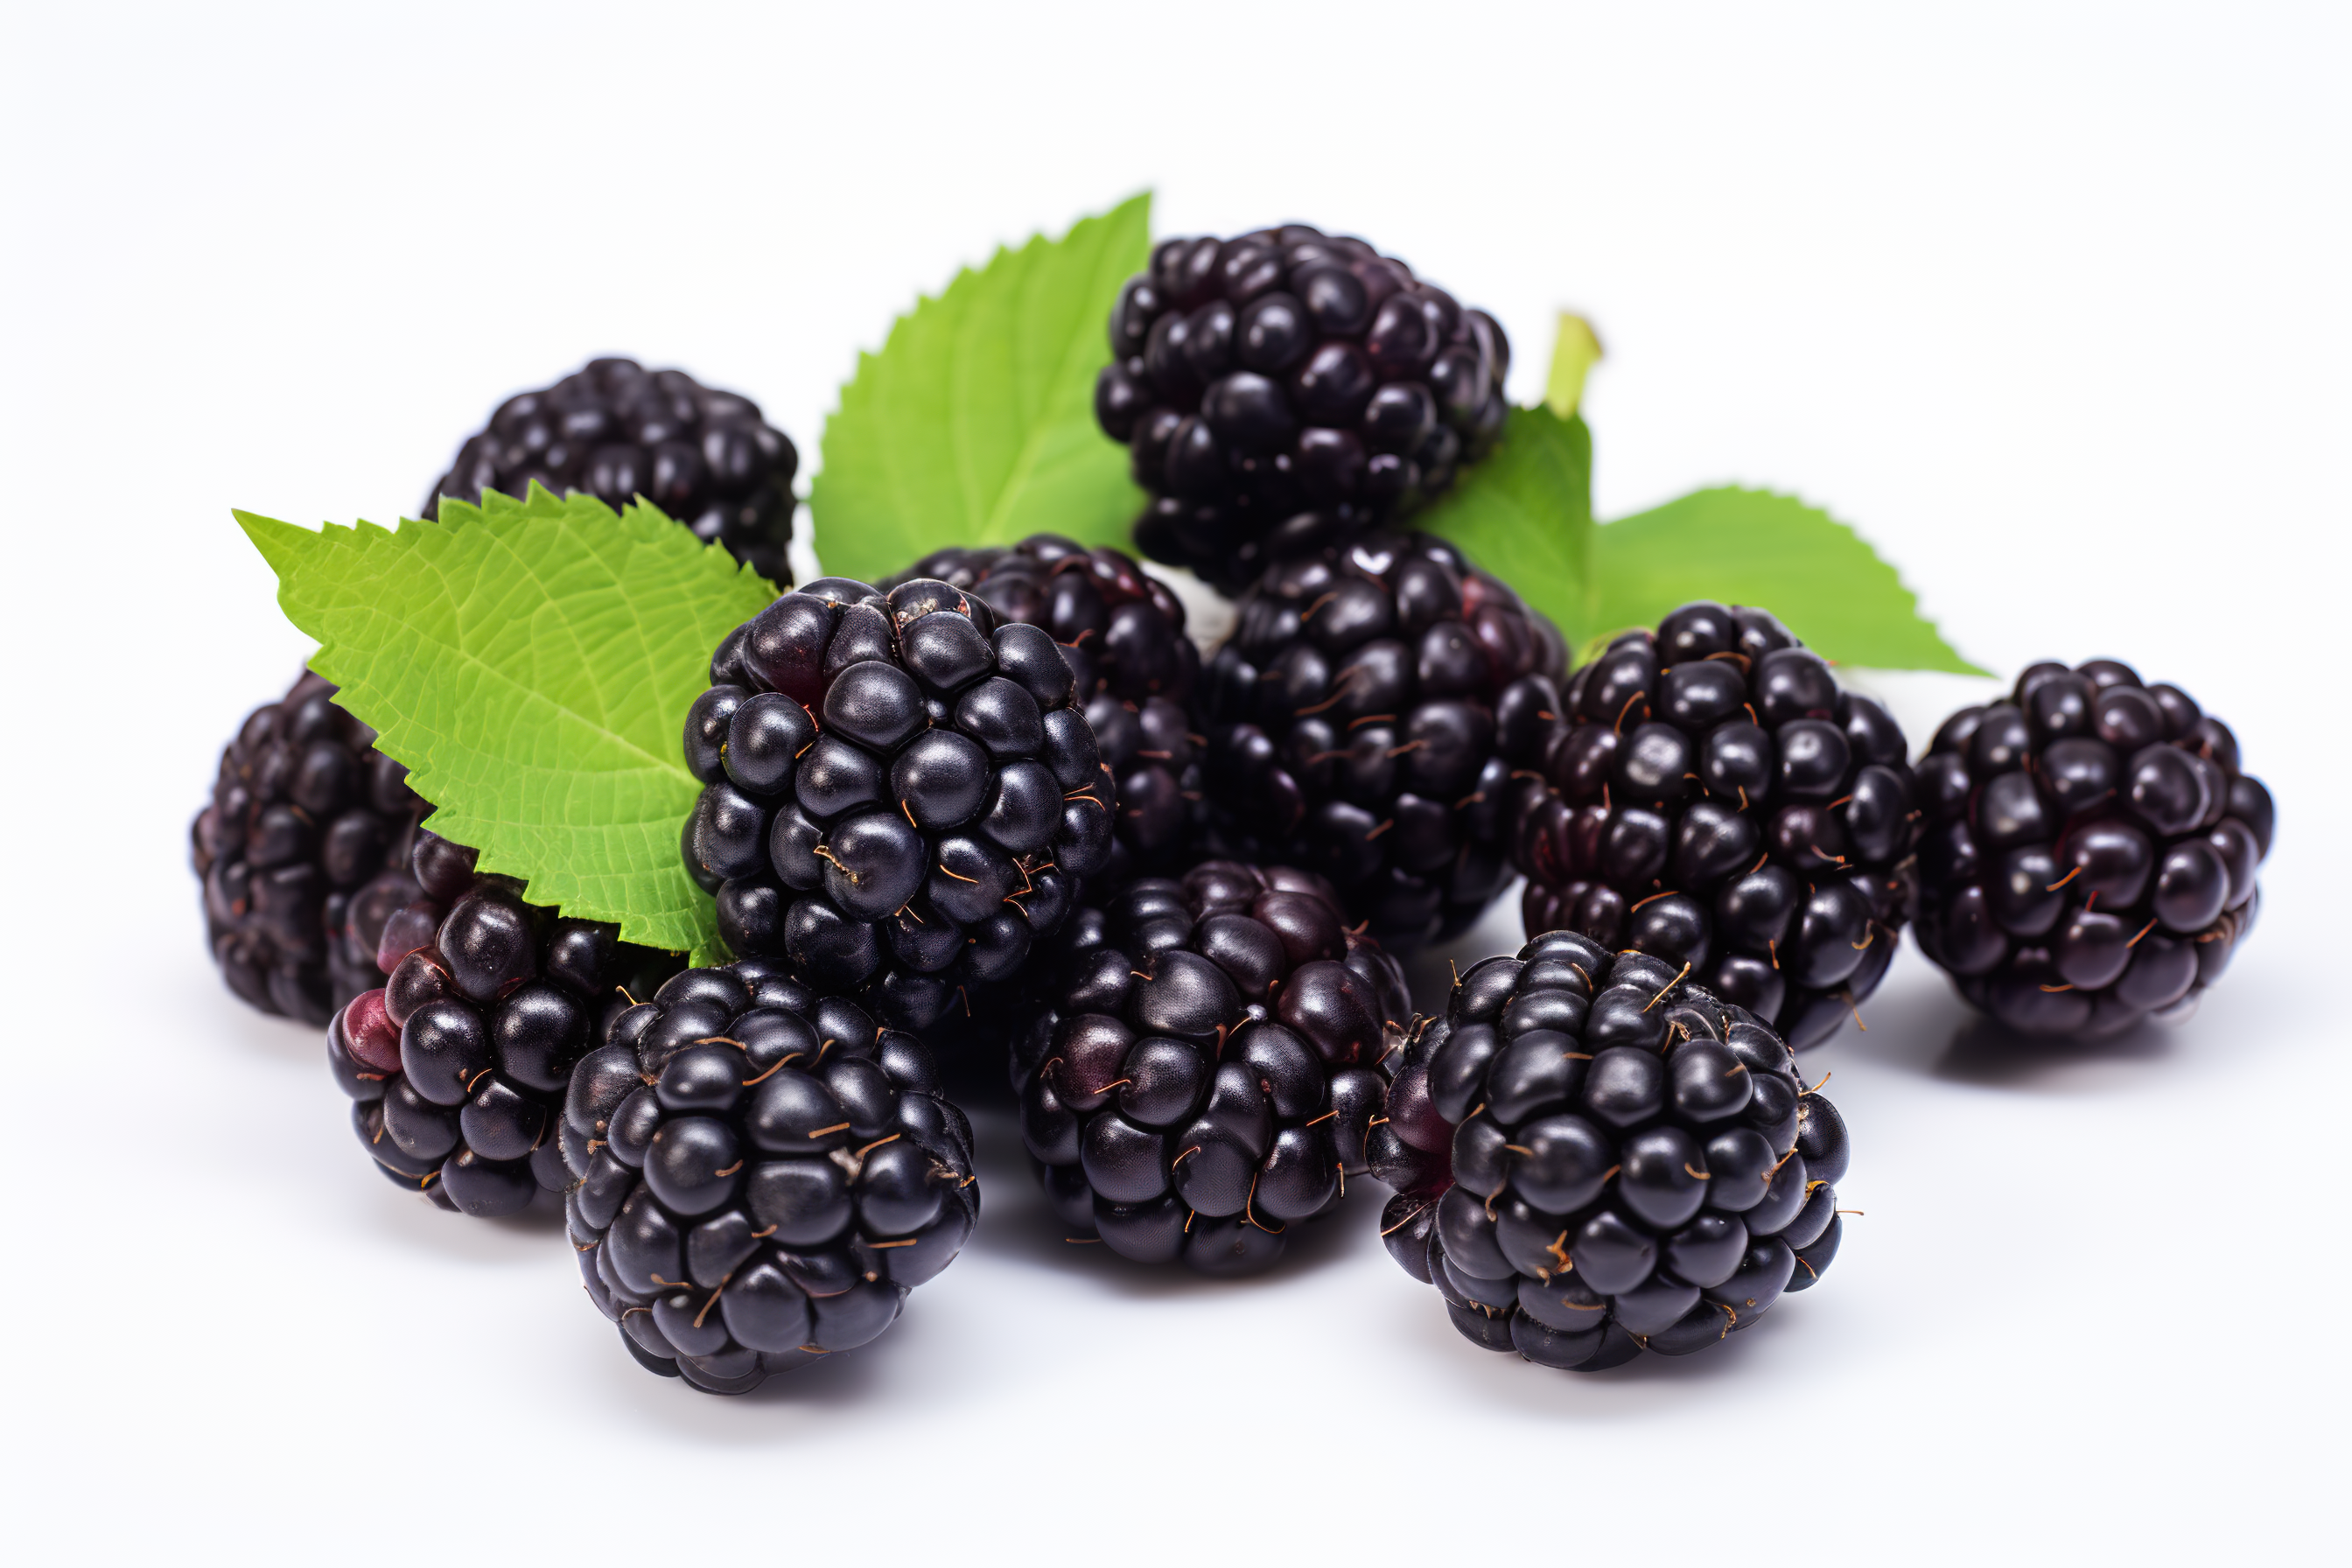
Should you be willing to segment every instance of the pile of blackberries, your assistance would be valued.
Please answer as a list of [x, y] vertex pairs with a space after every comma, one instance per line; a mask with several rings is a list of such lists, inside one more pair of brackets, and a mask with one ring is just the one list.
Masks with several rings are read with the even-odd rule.
[[[1232, 634], [1201, 646], [1177, 592], [1121, 551], [1053, 535], [936, 551], [877, 584], [828, 577], [783, 593], [719, 643], [679, 737], [700, 793], [677, 841], [731, 962], [698, 969], [547, 908], [422, 823], [428, 806], [316, 675], [251, 715], [227, 748], [192, 838], [212, 955], [231, 990], [255, 1006], [326, 1027], [328, 1062], [375, 1168], [445, 1208], [486, 1217], [561, 1206], [588, 1295], [642, 1366], [721, 1394], [876, 1340], [976, 1230], [974, 1129], [950, 1094], [995, 1090], [1064, 1240], [1226, 1279], [1277, 1265], [1298, 1229], [1343, 1210], [1351, 1179], [1389, 1188], [1379, 1234], [1474, 1344], [1583, 1373], [1721, 1343], [1820, 1279], [1841, 1247], [1846, 1123], [1796, 1061], [1858, 1012], [1909, 929], [1968, 1000], [2026, 1035], [2093, 1036], [2187, 1015], [2253, 925], [2276, 809], [2223, 722], [2115, 660], [2031, 666], [2006, 700], [1954, 713], [1916, 763], [1895, 721], [1762, 608], [1696, 601], [1575, 662], [1555, 626], [1452, 542], [1393, 527], [1495, 444], [1507, 421], [1501, 329], [1363, 243], [1297, 226], [1162, 244], [1119, 298], [1095, 411], [1153, 498], [1133, 541], [1235, 596]], [[640, 494], [785, 586], [796, 452], [747, 399], [612, 358], [503, 405], [432, 493], [583, 488], [618, 506]], [[1517, 870], [1527, 944], [1456, 968], [1441, 1013], [1416, 1013], [1397, 955], [1470, 929]]]

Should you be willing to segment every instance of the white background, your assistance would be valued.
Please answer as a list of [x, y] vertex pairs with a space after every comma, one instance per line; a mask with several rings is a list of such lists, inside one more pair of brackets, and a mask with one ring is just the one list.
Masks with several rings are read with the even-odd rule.
[[[251, 9], [26, 6], [5, 47], [5, 364], [8, 1057], [0, 1542], [16, 1561], [480, 1563], [814, 1561], [2308, 1561], [2343, 1549], [2347, 1027], [2341, 998], [2347, 486], [2348, 37], [2337, 6], [1573, 7], [1225, 5], [540, 9], [414, 5]], [[184, 842], [224, 738], [305, 656], [229, 506], [310, 522], [402, 512], [503, 395], [620, 351], [752, 393], [809, 454], [855, 353], [955, 268], [1150, 184], [1163, 235], [1298, 217], [1365, 235], [1506, 322], [1522, 398], [1538, 393], [1555, 308], [1589, 311], [1610, 352], [1589, 394], [1604, 515], [1727, 479], [1792, 489], [1862, 526], [1962, 649], [2005, 676], [2033, 657], [2125, 656], [2227, 716], [2282, 807], [2262, 928], [2194, 1022], [2084, 1050], [2003, 1042], [1907, 950], [1864, 1019], [1809, 1058], [1854, 1130], [1846, 1247], [1824, 1283], [1718, 1351], [1580, 1379], [1473, 1350], [1374, 1242], [1371, 1188], [1276, 1277], [1233, 1286], [1150, 1273], [1060, 1242], [1002, 1123], [984, 1123], [985, 1222], [968, 1253], [872, 1348], [726, 1402], [641, 1373], [579, 1293], [560, 1231], [439, 1214], [368, 1170], [311, 1032], [243, 1010], [208, 971]], [[1916, 743], [1969, 682], [1890, 681]], [[1468, 949], [1516, 944], [1507, 910]]]

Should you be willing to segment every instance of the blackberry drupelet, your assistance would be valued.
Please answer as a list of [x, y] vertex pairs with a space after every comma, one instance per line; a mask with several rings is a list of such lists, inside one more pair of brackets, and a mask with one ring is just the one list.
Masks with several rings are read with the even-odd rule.
[[575, 1178], [565, 1205], [586, 1289], [641, 1365], [715, 1394], [746, 1393], [768, 1376], [870, 1342], [895, 1320], [908, 1292], [948, 1266], [977, 1221], [971, 1132], [963, 1114], [940, 1094], [931, 1058], [912, 1036], [883, 1028], [848, 1001], [817, 995], [772, 961], [757, 959], [675, 974], [648, 1001], [614, 1015], [599, 1047], [575, 1068], [562, 1111], [562, 1150]]
[[307, 671], [279, 701], [255, 710], [223, 752], [211, 802], [191, 825], [192, 861], [202, 884], [209, 944], [229, 989], [256, 1008], [321, 1027], [355, 995], [383, 982], [373, 958], [387, 915], [417, 895], [406, 871], [412, 838], [425, 805], [407, 786], [405, 769], [373, 748], [374, 732], [331, 702], [336, 688]]
[[1513, 858], [1528, 877], [1522, 909], [1529, 934], [1562, 928], [1693, 967], [1693, 978], [1724, 1000], [1746, 1007], [1800, 1049], [1825, 1039], [1882, 980], [1916, 900], [1916, 805], [1903, 731], [1882, 703], [1840, 689], [1828, 666], [1764, 611], [1699, 601], [1673, 611], [1655, 631], [1625, 632], [1569, 682], [1558, 727], [1531, 774], [1516, 782], [1511, 809]]
[[1237, 1276], [1270, 1266], [1284, 1254], [1287, 1226], [1328, 1213], [1343, 1195], [1346, 1175], [1364, 1172], [1366, 1131], [1380, 1113], [1385, 1088], [1377, 1068], [1410, 1013], [1402, 971], [1373, 942], [1344, 931], [1336, 898], [1321, 879], [1297, 870], [1208, 861], [1179, 881], [1148, 878], [1074, 915], [1042, 972], [1011, 1061], [1024, 1143], [1058, 1217], [1079, 1237], [1095, 1236], [1117, 1254], [1143, 1262], [1183, 1261], [1202, 1273]]
[[560, 1194], [570, 1184], [554, 1135], [573, 1063], [599, 1039], [603, 1023], [679, 966], [676, 956], [619, 942], [612, 925], [566, 919], [522, 901], [517, 882], [475, 873], [475, 852], [420, 830], [413, 866], [421, 896], [385, 921], [376, 962], [391, 978], [349, 1003], [329, 1026], [328, 1051], [336, 1083], [353, 1100], [354, 1130], [380, 1168], [395, 1184], [424, 1192], [443, 1208], [489, 1217], [520, 1212], [541, 1193]]
[[1239, 601], [1236, 630], [1212, 660], [1207, 676], [1209, 843], [1239, 859], [1298, 863], [1330, 879], [1350, 914], [1395, 952], [1465, 931], [1500, 889], [1507, 875], [1508, 779], [1535, 763], [1557, 722], [1556, 684], [1566, 658], [1558, 632], [1496, 578], [1470, 566], [1452, 545], [1426, 536], [1371, 536], [1346, 548], [1276, 564]]
[[1808, 1289], [1834, 1258], [1843, 1233], [1832, 1186], [1848, 1166], [1845, 1125], [1830, 1100], [1803, 1088], [1790, 1046], [1746, 1009], [1721, 1002], [1650, 954], [1610, 954], [1581, 935], [1555, 931], [1475, 966], [1455, 984], [1445, 1018], [1431, 1022], [1407, 1047], [1371, 1142], [1372, 1173], [1399, 1189], [1381, 1215], [1382, 1236], [1398, 1264], [1438, 1287], [1455, 1328], [1476, 1344], [1561, 1369], [1599, 1372], [1650, 1352], [1687, 1354], [1755, 1325], [1784, 1292]]
[[781, 586], [792, 584], [787, 556], [795, 503], [792, 488], [797, 467], [797, 450], [783, 434], [764, 423], [758, 405], [736, 394], [708, 388], [677, 369], [647, 372], [633, 359], [604, 357], [544, 389], [519, 394], [501, 404], [485, 428], [465, 441], [447, 472], [435, 483], [420, 515], [434, 519], [444, 493], [470, 502], [492, 489], [521, 499], [533, 481], [558, 494], [584, 489], [617, 509], [639, 495]]
[[1115, 839], [1104, 885], [1118, 886], [1139, 875], [1180, 874], [1186, 865], [1200, 801], [1201, 718], [1192, 710], [1201, 671], [1198, 652], [1185, 630], [1186, 614], [1181, 600], [1121, 552], [1038, 533], [1012, 547], [942, 549], [882, 586], [927, 576], [980, 595], [1003, 619], [1042, 626], [1062, 646], [1104, 763], [1110, 768], [1118, 794]]
[[2222, 971], [2259, 910], [2258, 868], [2272, 846], [2275, 805], [2262, 781], [2242, 771], [2235, 735], [2174, 685], [2145, 685], [2127, 665], [2098, 658], [2074, 669], [2048, 661], [2027, 668], [2008, 701], [1963, 709], [1943, 722], [1916, 772], [1928, 822], [1919, 850], [1921, 946], [1969, 1000], [2011, 1027], [2032, 1035], [2112, 1035], [2144, 1017], [2183, 1019]]
[[693, 704], [684, 730], [687, 763], [706, 786], [684, 829], [687, 868], [717, 898], [719, 931], [735, 955], [782, 957], [798, 977], [828, 994], [864, 994], [870, 1010], [892, 1026], [919, 1029], [934, 1022], [961, 986], [1011, 977], [1038, 937], [1055, 930], [1074, 902], [1077, 880], [1105, 865], [1112, 837], [1110, 781], [1077, 700], [1071, 664], [1045, 629], [1000, 619], [983, 600], [940, 580], [909, 580], [885, 595], [866, 584], [827, 578], [781, 597], [723, 639], [712, 660], [711, 687]]
[[1134, 479], [1155, 498], [1134, 531], [1139, 547], [1154, 559], [1191, 567], [1213, 583], [1236, 590], [1274, 560], [1346, 542], [1370, 525], [1406, 515], [1491, 447], [1507, 415], [1502, 389], [1510, 353], [1501, 327], [1360, 241], [1294, 224], [1223, 240], [1205, 237], [1167, 239], [1122, 292], [1108, 323], [1113, 358], [1097, 380], [1095, 409], [1103, 431], [1130, 447]]

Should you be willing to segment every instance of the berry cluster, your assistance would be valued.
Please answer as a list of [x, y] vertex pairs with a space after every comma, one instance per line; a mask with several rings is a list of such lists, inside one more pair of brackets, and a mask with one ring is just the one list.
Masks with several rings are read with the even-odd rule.
[[688, 869], [717, 897], [719, 933], [738, 956], [782, 956], [797, 977], [830, 994], [864, 994], [877, 1015], [896, 1026], [920, 1028], [936, 1021], [959, 984], [1007, 979], [1074, 904], [1077, 880], [1105, 865], [1112, 838], [1110, 784], [1063, 651], [1042, 627], [1001, 620], [984, 601], [944, 582], [914, 578], [884, 595], [864, 584], [827, 578], [779, 598], [724, 638], [711, 662], [711, 687], [695, 701], [684, 727], [687, 764], [705, 787], [684, 831]]
[[1508, 779], [1538, 760], [1556, 727], [1556, 686], [1566, 655], [1556, 629], [1497, 579], [1471, 566], [1451, 544], [1426, 537], [1372, 536], [1349, 547], [1276, 564], [1241, 599], [1235, 633], [1211, 661], [1208, 677], [1210, 840], [1218, 851], [1259, 863], [1288, 860], [1322, 873], [1337, 887], [1351, 916], [1394, 951], [1465, 931], [1500, 889], [1507, 873]]
[[421, 515], [433, 519], [445, 494], [471, 503], [488, 489], [522, 498], [533, 482], [557, 494], [583, 489], [617, 509], [641, 496], [781, 586], [792, 583], [787, 555], [795, 503], [792, 489], [798, 460], [794, 446], [782, 432], [764, 423], [759, 407], [747, 397], [706, 387], [678, 370], [646, 371], [633, 359], [604, 357], [544, 389], [518, 393], [497, 408], [487, 427], [464, 442], [447, 472], [433, 485]]
[[1445, 1018], [1429, 1024], [1407, 1050], [1373, 1142], [1373, 1172], [1399, 1189], [1382, 1215], [1382, 1234], [1400, 1266], [1439, 1289], [1454, 1326], [1475, 1343], [1564, 1370], [1601, 1371], [1648, 1352], [1687, 1354], [1756, 1325], [1785, 1291], [1808, 1289], [1834, 1257], [1842, 1234], [1833, 1185], [1848, 1166], [1844, 1123], [1827, 1099], [1805, 1089], [1790, 1047], [1749, 1012], [1682, 982], [1664, 961], [1637, 952], [1612, 956], [1584, 937], [1557, 931], [1475, 967], [1455, 984]]
[[1110, 885], [1183, 868], [1201, 789], [1198, 722], [1191, 706], [1200, 674], [1198, 652], [1186, 633], [1184, 605], [1121, 552], [1039, 533], [1012, 547], [951, 547], [935, 552], [881, 585], [889, 589], [914, 578], [935, 578], [982, 597], [1002, 620], [1041, 626], [1058, 643], [1074, 673], [1077, 696], [1117, 788], [1118, 805], [1112, 857], [1102, 875]]
[[1134, 531], [1144, 552], [1236, 588], [1274, 559], [1344, 542], [1371, 524], [1402, 515], [1451, 484], [1459, 466], [1481, 457], [1503, 427], [1509, 346], [1499, 326], [1361, 241], [1293, 224], [1223, 240], [1209, 237], [1167, 239], [1122, 292], [1108, 323], [1113, 358], [1097, 380], [1094, 406], [1103, 430], [1130, 447], [1133, 477], [1156, 498]]
[[[1367, 1173], [1388, 1184], [1383, 1242], [1475, 1344], [1580, 1373], [1716, 1345], [1817, 1281], [1839, 1252], [1846, 1125], [1795, 1066], [1880, 984], [1907, 924], [1969, 1001], [2031, 1034], [2098, 1034], [2188, 1013], [2254, 921], [2275, 807], [2225, 724], [2116, 661], [2032, 666], [2007, 700], [1953, 714], [1915, 768], [1896, 722], [1761, 608], [1688, 603], [1572, 671], [1559, 630], [1449, 542], [1395, 527], [1500, 436], [1509, 349], [1498, 326], [1358, 240], [1293, 226], [1162, 243], [1118, 300], [1094, 409], [1152, 496], [1136, 545], [1237, 595], [1234, 633], [1202, 667], [1181, 600], [1124, 552], [1054, 535], [935, 552], [879, 585], [830, 577], [784, 594], [721, 639], [683, 727], [684, 759], [701, 787], [679, 846], [734, 962], [703, 969], [541, 907], [421, 823], [426, 806], [314, 675], [246, 721], [192, 833], [215, 956], [232, 989], [259, 1007], [320, 1023], [361, 1141], [388, 1179], [464, 1214], [509, 1215], [559, 1193], [587, 1292], [644, 1368], [721, 1394], [877, 1339], [975, 1231], [973, 1131], [938, 1068], [1009, 1077], [1025, 1153], [1068, 1239], [1220, 1278], [1263, 1270]], [[796, 452], [746, 398], [604, 358], [549, 388], [511, 397], [461, 450], [432, 498], [577, 488], [619, 506], [640, 494], [786, 588]], [[1456, 975], [1442, 1018], [1413, 1014], [1397, 954], [1470, 928], [1517, 868], [1528, 942]]]
[[716, 1394], [745, 1393], [771, 1375], [872, 1341], [895, 1321], [907, 1293], [950, 1263], [977, 1220], [970, 1124], [940, 1094], [931, 1058], [914, 1037], [880, 1027], [851, 1003], [814, 993], [765, 960], [676, 973], [646, 1002], [617, 1012], [573, 1074], [562, 1111], [561, 1149], [573, 1178], [566, 1201], [568, 1225], [588, 1292], [642, 1365]]
[[2048, 661], [2027, 668], [2008, 701], [1960, 710], [1940, 727], [1916, 772], [1929, 822], [1920, 847], [1920, 944], [1969, 1000], [2011, 1027], [2031, 1034], [2111, 1034], [2146, 1016], [2181, 1018], [2222, 971], [2259, 910], [2258, 868], [2271, 847], [2275, 805], [2262, 781], [2242, 771], [2236, 737], [2175, 685], [2145, 685], [2127, 665], [2098, 658], [2074, 669]]
[[629, 986], [646, 990], [677, 964], [672, 957], [618, 941], [613, 926], [562, 918], [523, 901], [511, 879], [475, 874], [475, 853], [426, 831], [418, 833], [413, 871], [423, 896], [386, 920], [375, 961], [391, 978], [341, 1008], [329, 1028], [328, 1052], [336, 1082], [353, 1101], [354, 1130], [380, 1168], [394, 1184], [421, 1189], [440, 1206], [483, 1217], [520, 1213], [541, 1193], [562, 1193], [569, 1184], [553, 1134], [573, 1066], [599, 1036], [604, 1017], [628, 1005]]
[[417, 894], [404, 869], [424, 805], [406, 785], [406, 770], [373, 748], [374, 733], [334, 704], [335, 687], [306, 672], [280, 700], [255, 710], [223, 752], [211, 802], [191, 825], [192, 859], [202, 886], [208, 937], [215, 962], [232, 992], [257, 1008], [321, 1026], [354, 996], [383, 981], [373, 960], [386, 917]]
[[1366, 1134], [1381, 1110], [1384, 1086], [1376, 1068], [1410, 1014], [1397, 963], [1370, 941], [1344, 931], [1337, 898], [1320, 879], [1293, 870], [1213, 861], [1197, 866], [1180, 881], [1141, 879], [1100, 908], [1081, 909], [1059, 939], [1012, 1058], [1024, 1141], [1057, 1215], [1070, 1229], [1139, 1262], [1182, 1261], [1205, 1274], [1239, 1275], [1272, 1265], [1285, 1251], [1286, 1226], [1325, 1214], [1339, 1202], [1347, 1175], [1364, 1173]]
[[1883, 978], [1916, 898], [1912, 863], [1916, 816], [1903, 731], [1880, 702], [1840, 689], [1828, 666], [1763, 610], [1699, 601], [1673, 611], [1656, 629], [1623, 633], [1567, 685], [1564, 724], [1549, 736], [1533, 776], [1521, 781], [1512, 804], [1514, 859], [1528, 877], [1523, 915], [1529, 933], [1563, 929], [1692, 967], [1694, 977], [1721, 999], [1748, 1009], [1801, 1049], [1829, 1036]]

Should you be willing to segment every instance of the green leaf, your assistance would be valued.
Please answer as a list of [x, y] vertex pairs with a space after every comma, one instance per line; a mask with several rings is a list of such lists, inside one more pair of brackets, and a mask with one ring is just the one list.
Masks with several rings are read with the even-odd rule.
[[1768, 607], [1802, 641], [1833, 661], [1859, 666], [1987, 674], [1962, 658], [1917, 611], [1916, 598], [1887, 563], [1847, 526], [1787, 495], [1724, 486], [1702, 489], [1648, 511], [1601, 526], [1592, 532], [1593, 612], [1586, 634], [1596, 638], [1630, 627], [1654, 625], [1666, 612], [1689, 600], [1705, 598]]
[[378, 746], [409, 769], [411, 785], [436, 806], [434, 830], [478, 850], [480, 869], [525, 879], [529, 899], [580, 918], [618, 922], [624, 939], [711, 960], [718, 952], [714, 905], [684, 871], [678, 837], [700, 787], [683, 763], [681, 731], [718, 641], [774, 596], [764, 581], [646, 504], [618, 513], [584, 493], [560, 500], [534, 485], [526, 501], [490, 492], [478, 509], [445, 498], [438, 522], [404, 521], [395, 533], [368, 523], [315, 532], [240, 510], [235, 516], [279, 577], [279, 603], [295, 625], [321, 643], [310, 667], [341, 688], [338, 702], [379, 732]]
[[1603, 357], [1603, 350], [1591, 325], [1583, 318], [1562, 310], [1559, 315], [1553, 354], [1549, 371], [1545, 403], [1564, 419], [1577, 414], [1589, 370]]
[[1485, 459], [1465, 470], [1454, 487], [1412, 526], [1450, 539], [1481, 566], [1510, 584], [1529, 604], [1550, 617], [1574, 649], [1594, 630], [1592, 590], [1591, 443], [1590, 431], [1579, 416], [1562, 417], [1548, 407], [1513, 408], [1496, 447]]
[[939, 299], [923, 299], [895, 324], [880, 354], [865, 353], [826, 426], [810, 502], [816, 546], [827, 572], [871, 581], [946, 544], [1009, 543], [1037, 531], [1055, 531], [1089, 542], [1122, 543], [1144, 500], [1129, 477], [1128, 450], [1101, 433], [1091, 412], [1094, 380], [1109, 357], [1107, 321], [1124, 281], [1149, 261], [1149, 193], [1077, 224], [1059, 240], [1038, 236], [1017, 250], [1001, 248], [984, 268], [961, 271]]

